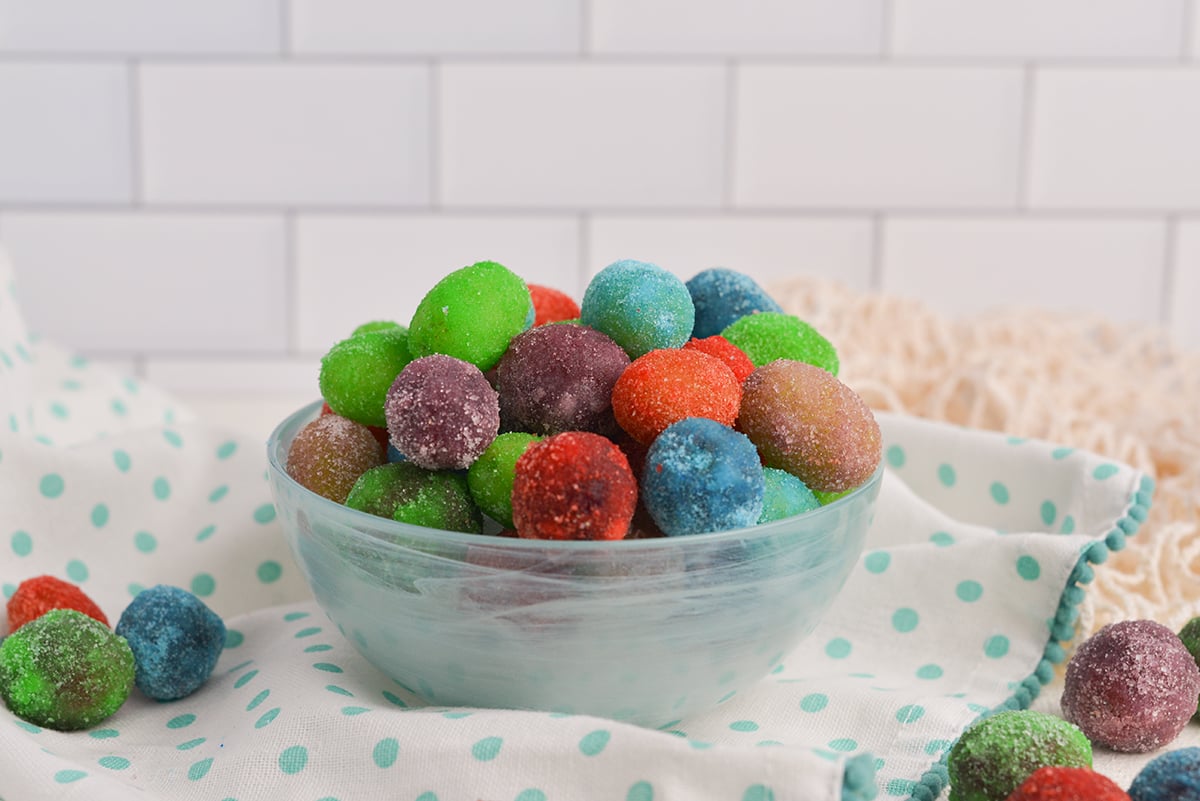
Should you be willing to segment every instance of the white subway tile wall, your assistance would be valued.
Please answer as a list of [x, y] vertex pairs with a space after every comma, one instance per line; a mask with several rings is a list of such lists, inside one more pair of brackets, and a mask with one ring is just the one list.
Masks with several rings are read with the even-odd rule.
[[1200, 0], [614, 0], [447, 0], [175, 0], [0, 0], [0, 241], [12, 254], [28, 321], [45, 336], [184, 392], [315, 392], [316, 358], [357, 324], [376, 317], [406, 321], [420, 296], [442, 273], [480, 259], [501, 260], [531, 280], [581, 295], [589, 276], [620, 257], [652, 260], [685, 278], [713, 265], [743, 270], [765, 284], [803, 273], [919, 297], [941, 311], [959, 315], [998, 305], [1034, 305], [1160, 325], [1188, 347], [1200, 343], [1200, 168]]
[[734, 203], [751, 207], [918, 208], [1013, 208], [1017, 202], [1021, 143], [1023, 78], [1019, 68], [940, 68], [904, 65], [818, 67], [770, 64], [738, 68]]
[[[1161, 313], [1167, 245], [1167, 225], [1159, 221], [1072, 219], [889, 219], [884, 232], [882, 287], [889, 291], [921, 299], [945, 314], [977, 313], [993, 307], [1034, 307], [1073, 312], [1093, 312], [1121, 321], [1158, 322]], [[960, 277], [970, 276], [970, 291], [963, 292]]]
[[345, 54], [349, 53], [446, 55], [505, 54], [576, 54], [579, 50], [582, 0], [438, 0], [291, 0], [291, 45], [296, 53]]
[[893, 0], [895, 11], [894, 51], [896, 55], [965, 58], [981, 57], [1059, 60], [1098, 59], [1125, 61], [1178, 59], [1185, 45], [1184, 30], [1189, 0], [969, 0]]
[[439, 69], [440, 199], [446, 207], [618, 208], [675, 207], [718, 207], [722, 201], [725, 143], [726, 70], [718, 65], [667, 65], [652, 63], [556, 63], [486, 64], [471, 62], [445, 65]]
[[247, 63], [243, 64], [149, 64], [140, 69], [141, 167], [144, 198], [147, 203], [290, 205], [423, 205], [429, 201], [429, 112], [428, 67], [420, 65], [388, 66]]

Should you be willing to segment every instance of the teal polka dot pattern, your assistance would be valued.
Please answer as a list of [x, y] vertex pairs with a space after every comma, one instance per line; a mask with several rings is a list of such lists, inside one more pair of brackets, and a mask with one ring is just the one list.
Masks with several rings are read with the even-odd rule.
[[29, 556], [33, 550], [33, 540], [27, 531], [19, 530], [13, 533], [10, 538], [11, 549], [16, 556], [21, 557]]
[[1019, 576], [1027, 581], [1034, 581], [1038, 579], [1041, 573], [1041, 568], [1039, 563], [1035, 557], [1028, 555], [1023, 555], [1016, 560], [1016, 569]]
[[638, 781], [631, 786], [626, 794], [626, 801], [653, 801], [654, 797], [653, 787], [648, 781]]
[[943, 463], [937, 467], [937, 474], [939, 482], [945, 487], [949, 488], [955, 486], [957, 479], [957, 474], [954, 467], [949, 464]]
[[1002, 505], [1010, 503], [1010, 492], [1008, 488], [1004, 483], [998, 482], [994, 482], [989, 486], [989, 491], [993, 500], [997, 503]]
[[939, 665], [930, 663], [923, 665], [916, 670], [916, 675], [919, 679], [928, 680], [935, 680], [941, 678], [944, 674], [944, 670]]
[[919, 621], [919, 616], [915, 609], [908, 608], [901, 608], [894, 612], [891, 620], [894, 630], [901, 633], [907, 633], [912, 631], [917, 628]]
[[153, 480], [152, 490], [154, 497], [160, 501], [165, 501], [169, 499], [171, 492], [170, 482], [164, 476], [159, 476]]
[[848, 640], [839, 637], [831, 640], [826, 644], [825, 649], [826, 655], [833, 659], [843, 659], [850, 655], [852, 649], [852, 645]]
[[376, 744], [372, 752], [372, 759], [377, 767], [386, 769], [392, 767], [397, 760], [400, 748], [399, 743], [395, 738], [388, 737], [381, 740]]
[[59, 770], [54, 775], [55, 782], [62, 784], [67, 784], [75, 782], [87, 777], [88, 773], [78, 770], [71, 770]]
[[[24, 576], [47, 572], [69, 578], [66, 565], [76, 561], [109, 614], [120, 613], [129, 593], [157, 583], [176, 583], [228, 612], [225, 652], [202, 698], [170, 704], [132, 704], [107, 728], [65, 739], [51, 732], [11, 728], [14, 738], [28, 739], [47, 785], [58, 769], [78, 768], [80, 789], [161, 772], [206, 798], [246, 799], [246, 753], [253, 753], [264, 795], [348, 800], [359, 795], [419, 801], [466, 797], [453, 772], [435, 769], [452, 756], [477, 778], [486, 773], [497, 800], [548, 801], [585, 797], [583, 781], [602, 777], [606, 796], [645, 801], [669, 793], [663, 777], [710, 774], [722, 800], [763, 801], [777, 797], [765, 770], [718, 771], [731, 749], [753, 752], [762, 763], [785, 753], [798, 775], [811, 769], [840, 779], [845, 760], [867, 754], [879, 780], [873, 787], [915, 791], [923, 772], [953, 741], [942, 721], [999, 706], [1029, 678], [1010, 664], [1031, 653], [1028, 635], [997, 609], [1005, 599], [1058, 601], [1053, 576], [1086, 576], [1062, 552], [1087, 550], [1094, 531], [1130, 533], [1080, 501], [1069, 475], [1090, 493], [1124, 492], [1128, 471], [1101, 478], [1105, 461], [1080, 450], [1054, 459], [1051, 445], [996, 436], [995, 446], [974, 447], [977, 432], [956, 433], [955, 447], [931, 447], [925, 439], [885, 436], [883, 453], [889, 481], [908, 483], [938, 516], [918, 509], [897, 528], [890, 516], [908, 496], [886, 494], [849, 581], [838, 606], [795, 651], [774, 645], [744, 660], [688, 661], [663, 707], [681, 702], [664, 731], [605, 722], [562, 704], [556, 714], [500, 712], [451, 708], [451, 685], [474, 679], [482, 665], [445, 654], [419, 686], [433, 707], [366, 663], [352, 645], [368, 643], [377, 654], [396, 647], [381, 630], [310, 602], [279, 608], [308, 590], [278, 529], [289, 521], [270, 503], [260, 444], [213, 436], [182, 412], [147, 414], [143, 401], [156, 393], [151, 386], [113, 384], [98, 403], [111, 436], [87, 454], [94, 477], [53, 456], [62, 445], [40, 446], [43, 460], [19, 478], [30, 507], [60, 520], [81, 536], [66, 545], [36, 516], [7, 518], [0, 534], [0, 583], [8, 592]], [[65, 428], [86, 419], [93, 364], [50, 386], [58, 394], [38, 399], [33, 420], [18, 406], [19, 436], [72, 445]], [[997, 698], [966, 691], [964, 660], [1000, 675]], [[904, 732], [905, 750], [872, 736], [855, 722], [867, 703], [891, 733]], [[710, 684], [708, 703], [724, 703], [701, 716], [682, 709], [696, 691], [682, 687], [703, 676]], [[529, 758], [539, 744], [553, 744], [562, 763], [553, 776]], [[643, 651], [611, 680], [644, 681]], [[1, 442], [0, 482], [25, 450]], [[493, 736], [501, 745], [491, 759], [479, 760], [472, 749]], [[52, 473], [63, 481], [57, 497], [43, 495], [41, 481]], [[149, 759], [140, 748], [157, 735], [165, 756]], [[326, 777], [353, 772], [360, 791]], [[530, 682], [557, 682], [554, 673], [528, 671]], [[950, 645], [936, 639], [957, 628], [965, 634]], [[598, 669], [588, 679], [599, 686], [611, 677]], [[1034, 621], [1054, 620], [1052, 609], [1035, 611]], [[1009, 501], [999, 504], [992, 485], [1004, 486]], [[108, 404], [118, 398], [125, 415], [114, 417]], [[161, 477], [167, 488], [160, 501], [154, 482]], [[172, 730], [168, 722], [191, 716], [188, 724]], [[768, 681], [753, 681], [754, 671], [770, 672]], [[657, 757], [669, 751], [672, 773]], [[1086, 527], [1087, 537], [1059, 537]], [[141, 437], [122, 436], [136, 423]], [[7, 337], [0, 346], [17, 357]]]
[[972, 580], [963, 580], [956, 585], [955, 592], [959, 600], [969, 603], [972, 603], [979, 600], [983, 594], [983, 587], [979, 582]]
[[39, 486], [39, 491], [44, 498], [51, 499], [55, 499], [60, 497], [65, 490], [65, 482], [62, 476], [56, 473], [50, 473], [45, 475], [40, 479]]
[[194, 723], [196, 719], [196, 715], [191, 713], [186, 713], [172, 718], [165, 725], [171, 729], [178, 729], [186, 727]]
[[258, 580], [263, 583], [271, 583], [277, 581], [282, 574], [282, 568], [278, 561], [270, 560], [264, 562], [259, 565], [256, 571]]
[[261, 729], [266, 727], [274, 721], [278, 717], [282, 710], [278, 707], [274, 707], [266, 712], [256, 720], [254, 727], [257, 729]]
[[494, 760], [499, 756], [503, 743], [503, 739], [499, 737], [487, 737], [474, 743], [471, 748], [471, 753], [474, 758], [481, 762], [488, 762]]
[[65, 571], [68, 578], [73, 582], [80, 584], [88, 580], [89, 575], [89, 571], [86, 565], [80, 560], [71, 560], [66, 564]]
[[800, 709], [806, 712], [815, 713], [823, 710], [829, 705], [829, 697], [823, 693], [812, 693], [803, 697], [800, 702]]
[[771, 788], [761, 784], [753, 784], [744, 791], [741, 801], [775, 801], [776, 797], [774, 792]]
[[1120, 472], [1120, 468], [1116, 464], [1106, 463], [1096, 467], [1093, 472], [1093, 477], [1100, 481], [1106, 480], [1116, 475]]
[[204, 573], [200, 573], [193, 577], [190, 584], [191, 592], [199, 597], [203, 598], [212, 595], [216, 588], [216, 584], [215, 580], [210, 574]]
[[579, 743], [579, 750], [586, 756], [595, 756], [601, 753], [605, 748], [612, 736], [609, 731], [601, 729], [588, 733]]
[[884, 551], [877, 551], [867, 555], [864, 560], [864, 567], [870, 572], [876, 574], [882, 573], [886, 571], [891, 562], [891, 558], [890, 554]]
[[984, 652], [987, 657], [994, 659], [1002, 658], [1007, 655], [1010, 645], [1009, 639], [1003, 635], [994, 635], [986, 640], [984, 644]]

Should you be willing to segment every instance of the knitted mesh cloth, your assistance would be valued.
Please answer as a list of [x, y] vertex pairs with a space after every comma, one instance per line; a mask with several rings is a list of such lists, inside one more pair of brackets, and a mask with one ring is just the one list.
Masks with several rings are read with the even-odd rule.
[[785, 310], [811, 323], [837, 346], [842, 364], [840, 376], [875, 408], [1072, 445], [1128, 463], [1155, 476], [1157, 489], [1151, 513], [1137, 536], [1101, 570], [1081, 610], [1079, 640], [1106, 623], [1127, 618], [1151, 618], [1177, 630], [1200, 611], [1200, 353], [1175, 347], [1161, 329], [1145, 325], [1119, 324], [1092, 316], [1027, 309], [1007, 309], [961, 319], [947, 318], [915, 300], [891, 294], [859, 292], [823, 279], [795, 278], [768, 287]]

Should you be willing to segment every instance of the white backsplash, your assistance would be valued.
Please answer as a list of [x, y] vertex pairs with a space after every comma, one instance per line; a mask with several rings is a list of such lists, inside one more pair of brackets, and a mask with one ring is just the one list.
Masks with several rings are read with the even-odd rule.
[[1200, 0], [446, 0], [0, 0], [0, 239], [13, 256], [30, 325], [51, 338], [186, 392], [308, 391], [318, 355], [362, 320], [384, 317], [405, 321], [421, 295], [442, 273], [479, 259], [501, 260], [530, 280], [580, 294], [590, 275], [618, 257], [652, 260], [684, 277], [717, 264], [748, 272], [764, 283], [803, 272], [917, 296], [947, 313], [970, 313], [996, 304], [1030, 304], [1161, 324], [1187, 345], [1200, 346]]

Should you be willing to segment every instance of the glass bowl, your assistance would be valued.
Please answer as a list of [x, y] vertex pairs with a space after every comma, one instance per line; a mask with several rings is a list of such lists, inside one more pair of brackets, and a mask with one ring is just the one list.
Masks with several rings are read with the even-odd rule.
[[528, 540], [458, 533], [408, 525], [350, 509], [307, 490], [286, 475], [286, 456], [294, 435], [320, 412], [318, 401], [285, 418], [268, 440], [269, 482], [285, 535], [318, 603], [360, 654], [401, 686], [435, 705], [525, 709], [595, 715], [654, 727], [713, 707], [765, 676], [816, 626], [860, 556], [881, 481], [882, 467], [862, 486], [821, 509], [756, 527], [684, 537], [605, 542]]

